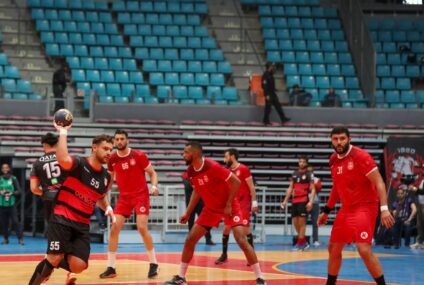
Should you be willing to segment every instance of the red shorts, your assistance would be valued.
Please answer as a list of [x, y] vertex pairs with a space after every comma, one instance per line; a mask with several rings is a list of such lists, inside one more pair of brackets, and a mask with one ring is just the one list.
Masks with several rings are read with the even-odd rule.
[[360, 242], [371, 243], [373, 237], [376, 221], [378, 214], [378, 207], [376, 204], [375, 206], [359, 207], [361, 208], [343, 210], [343, 206], [337, 215], [335, 220], [333, 226], [330, 239], [330, 242], [343, 243]]
[[237, 205], [238, 206], [233, 205], [232, 212], [232, 216], [230, 217], [225, 217], [223, 213], [215, 212], [206, 207], [203, 207], [202, 211], [197, 220], [196, 219], [196, 224], [197, 224], [204, 227], [218, 227], [220, 222], [224, 217], [224, 221], [225, 225], [228, 225], [232, 227], [240, 225], [243, 225], [242, 214], [239, 206]]
[[[240, 209], [241, 213], [242, 225], [248, 227], [250, 226], [251, 206], [250, 200], [246, 201], [240, 201]], [[231, 227], [231, 220], [229, 219], [225, 219], [224, 222], [225, 225], [230, 225]]]
[[118, 200], [114, 209], [114, 213], [121, 215], [127, 218], [131, 216], [133, 209], [135, 209], [137, 215], [149, 215], [150, 203], [150, 199], [148, 191], [144, 191], [136, 196], [138, 197], [130, 196], [119, 196]]

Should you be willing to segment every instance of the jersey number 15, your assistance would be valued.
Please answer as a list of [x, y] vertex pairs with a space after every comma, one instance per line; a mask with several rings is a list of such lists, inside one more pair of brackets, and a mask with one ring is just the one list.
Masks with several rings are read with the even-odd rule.
[[43, 169], [46, 173], [48, 179], [55, 178], [59, 177], [61, 174], [61, 170], [57, 161], [52, 161], [54, 162], [47, 163], [43, 165]]

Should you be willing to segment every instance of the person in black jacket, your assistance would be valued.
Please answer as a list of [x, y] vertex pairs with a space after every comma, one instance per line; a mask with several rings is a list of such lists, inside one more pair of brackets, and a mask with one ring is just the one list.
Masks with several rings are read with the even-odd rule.
[[61, 68], [54, 72], [53, 77], [53, 92], [55, 100], [55, 106], [54, 110], [56, 111], [60, 109], [64, 108], [64, 93], [67, 86], [67, 82], [69, 81], [68, 77], [68, 73], [69, 71], [68, 67], [64, 65]]
[[265, 107], [263, 121], [265, 125], [270, 125], [270, 118], [269, 118], [271, 111], [271, 105], [273, 105], [279, 115], [280, 119], [283, 124], [289, 121], [291, 118], [286, 117], [279, 101], [279, 99], [275, 91], [275, 82], [273, 74], [274, 64], [267, 62], [265, 68], [266, 66], [266, 71], [263, 73], [261, 81], [262, 81], [262, 87], [264, 92], [265, 100]]
[[325, 96], [323, 101], [322, 104], [323, 107], [342, 107], [342, 102], [339, 95], [335, 93], [335, 91], [333, 87], [329, 88], [327, 95]]

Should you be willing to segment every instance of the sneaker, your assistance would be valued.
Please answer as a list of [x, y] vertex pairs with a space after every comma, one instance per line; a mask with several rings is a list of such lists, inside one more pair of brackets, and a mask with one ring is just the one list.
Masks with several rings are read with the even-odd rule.
[[215, 262], [215, 264], [222, 264], [227, 261], [227, 254], [222, 254]]
[[256, 284], [259, 285], [266, 285], [266, 281], [265, 280], [261, 278], [257, 278], [256, 280]]
[[71, 272], [69, 272], [68, 271], [67, 276], [65, 283], [67, 285], [74, 285], [77, 283], [75, 283], [77, 279], [76, 276], [76, 274]]
[[313, 244], [313, 246], [318, 247], [321, 245], [318, 241], [315, 241]]
[[284, 124], [290, 121], [291, 119], [292, 118], [284, 117], [286, 118], [282, 119], [282, 124]]
[[99, 276], [101, 279], [112, 278], [116, 277], [116, 272], [115, 268], [109, 267], [107, 267], [106, 271], [99, 275]]
[[4, 239], [1, 243], [2, 244], [9, 244], [9, 240], [8, 239]]
[[206, 241], [206, 245], [212, 245], [212, 246], [217, 244], [213, 242], [212, 239], [207, 239]]
[[293, 246], [294, 247], [290, 250], [294, 251], [298, 251], [301, 250], [299, 246], [297, 245]]
[[307, 243], [303, 243], [299, 248], [299, 250], [304, 251], [310, 248], [310, 247], [309, 243], [305, 242]]
[[20, 240], [19, 238], [18, 244], [21, 245], [25, 245], [25, 244], [22, 238]]
[[42, 283], [39, 284], [42, 285], [47, 285], [47, 280], [48, 282], [49, 278], [48, 276]]
[[180, 275], [175, 275], [172, 279], [172, 280], [167, 281], [163, 284], [166, 285], [186, 285], [187, 283], [185, 278], [178, 276]]
[[152, 263], [150, 263], [149, 268], [148, 274], [148, 278], [152, 278], [158, 275], [158, 264]]
[[411, 245], [410, 246], [411, 249], [422, 249], [424, 248], [424, 244], [422, 243], [417, 242]]

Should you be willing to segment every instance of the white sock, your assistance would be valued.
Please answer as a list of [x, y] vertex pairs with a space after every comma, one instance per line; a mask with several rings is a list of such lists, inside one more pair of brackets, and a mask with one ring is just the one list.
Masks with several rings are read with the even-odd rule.
[[109, 267], [116, 268], [116, 252], [110, 252], [109, 250], [108, 255], [108, 259], [107, 266]]
[[263, 275], [261, 271], [259, 263], [255, 263], [257, 264], [253, 264], [252, 267], [256, 276], [256, 278], [260, 278], [263, 279]]
[[158, 263], [156, 257], [155, 251], [154, 248], [151, 250], [147, 250], [148, 258], [149, 258], [149, 262], [152, 263], [156, 264]]
[[188, 269], [189, 264], [187, 263], [183, 263], [183, 261], [180, 265], [180, 269], [179, 276], [185, 278], [186, 273]]

